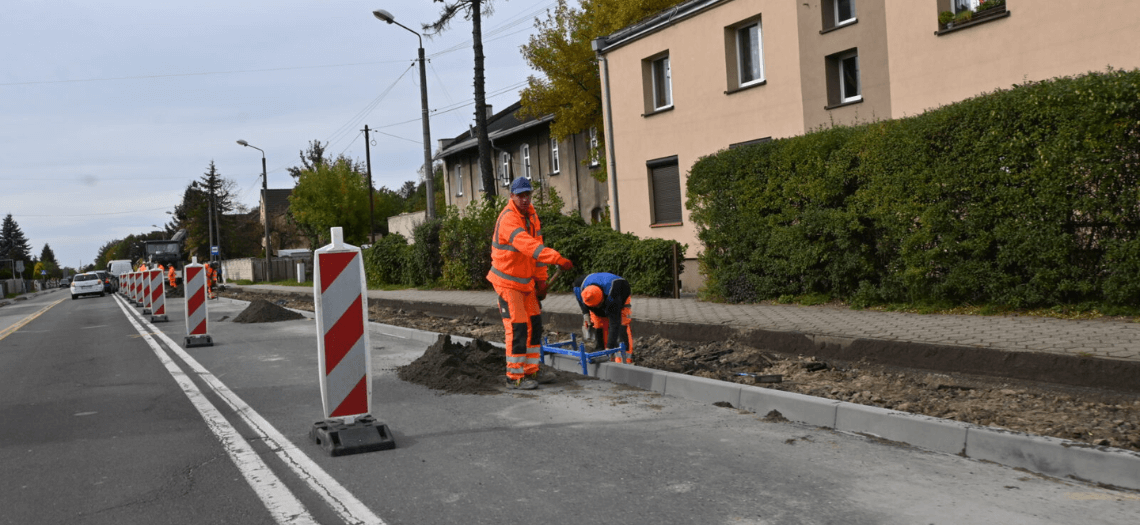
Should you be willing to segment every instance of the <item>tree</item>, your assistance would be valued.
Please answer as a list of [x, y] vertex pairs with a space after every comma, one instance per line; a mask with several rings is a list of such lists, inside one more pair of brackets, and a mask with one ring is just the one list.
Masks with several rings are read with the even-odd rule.
[[485, 198], [489, 201], [494, 198], [496, 187], [492, 159], [493, 155], [487, 129], [487, 122], [485, 92], [484, 59], [482, 40], [481, 20], [484, 12], [488, 15], [492, 13], [491, 0], [432, 0], [444, 4], [440, 17], [436, 22], [422, 25], [425, 32], [430, 35], [438, 34], [448, 27], [454, 17], [461, 13], [472, 22], [472, 28], [474, 59], [474, 87], [476, 130], [480, 169]]
[[9, 259], [25, 262], [25, 275], [31, 268], [30, 260], [31, 258], [31, 249], [27, 239], [18, 225], [10, 213], [4, 219], [0, 228], [0, 259]]
[[184, 243], [185, 249], [184, 259], [189, 260], [191, 256], [197, 256], [201, 262], [209, 259], [210, 249], [211, 200], [216, 208], [214, 216], [220, 223], [215, 225], [215, 241], [223, 254], [234, 255], [239, 254], [230, 249], [238, 239], [230, 233], [239, 229], [240, 218], [230, 213], [238, 208], [233, 200], [233, 193], [237, 183], [221, 176], [211, 159], [206, 171], [199, 180], [191, 181], [185, 190], [182, 201], [177, 205], [172, 213], [172, 221], [156, 239], [148, 237], [147, 241], [167, 238], [179, 229], [186, 229], [187, 235]]
[[303, 171], [312, 171], [318, 166], [326, 163], [327, 161], [324, 156], [325, 152], [325, 146], [318, 140], [312, 140], [307, 151], [300, 151], [301, 167], [291, 167], [287, 169], [289, 173], [294, 179], [298, 179]]
[[331, 227], [342, 227], [345, 241], [351, 244], [362, 244], [368, 237], [369, 208], [367, 179], [359, 164], [342, 155], [332, 162], [316, 165], [315, 169], [302, 171], [289, 199], [292, 219], [310, 239], [310, 244], [315, 247], [328, 239]]
[[[548, 13], [547, 19], [536, 24], [537, 31], [522, 48], [522, 54], [529, 65], [544, 76], [528, 76], [528, 84], [521, 94], [521, 115], [536, 118], [554, 115], [551, 132], [556, 139], [563, 139], [592, 127], [598, 130], [598, 149], [604, 149], [602, 93], [598, 61], [591, 42], [598, 37], [605, 36], [679, 3], [684, 0], [581, 0], [581, 8], [570, 7], [566, 0], [558, 0], [557, 7]], [[606, 175], [603, 170], [597, 174], [603, 181]], [[601, 159], [606, 158], [598, 152], [591, 152]]]
[[[39, 257], [39, 265], [43, 267], [39, 269], [47, 270], [47, 278], [57, 278], [61, 276], [58, 262], [49, 244], [45, 243], [43, 248]], [[40, 275], [39, 271], [36, 271], [36, 276]]]

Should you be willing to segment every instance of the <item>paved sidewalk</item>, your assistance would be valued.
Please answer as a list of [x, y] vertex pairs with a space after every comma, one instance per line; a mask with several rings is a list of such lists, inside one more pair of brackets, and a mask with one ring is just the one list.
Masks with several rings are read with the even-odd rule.
[[[1140, 363], [1140, 322], [1067, 320], [1027, 317], [932, 315], [850, 310], [841, 308], [779, 305], [723, 304], [699, 301], [694, 298], [670, 299], [635, 297], [632, 304], [634, 320], [730, 327], [792, 333], [846, 341], [860, 339], [988, 349], [1010, 352], [1028, 352], [1099, 358]], [[369, 291], [369, 298], [393, 301], [488, 308], [497, 304], [494, 291], [428, 291], [409, 289], [394, 291]], [[543, 303], [544, 313], [580, 314], [576, 301], [568, 294], [552, 294]], [[311, 293], [311, 288], [254, 285], [242, 288]]]

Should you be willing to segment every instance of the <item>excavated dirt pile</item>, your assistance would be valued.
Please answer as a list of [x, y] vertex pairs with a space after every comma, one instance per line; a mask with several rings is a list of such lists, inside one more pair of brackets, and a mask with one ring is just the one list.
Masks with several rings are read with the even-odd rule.
[[[1088, 443], [1140, 451], [1140, 396], [1128, 393], [934, 371], [892, 368], [861, 363], [822, 362], [811, 357], [790, 355], [751, 347], [729, 340], [695, 343], [679, 342], [659, 337], [639, 337], [635, 320], [634, 361], [640, 366], [798, 393]], [[505, 363], [503, 351], [482, 341], [462, 346], [445, 339], [430, 348], [421, 359], [399, 371], [401, 379], [456, 393], [502, 391]], [[419, 312], [371, 307], [369, 317], [376, 322], [485, 340], [502, 341], [503, 323], [479, 318], [449, 319]], [[298, 309], [312, 309], [312, 299], [303, 295], [254, 293], [230, 291], [222, 295], [247, 300], [268, 299]], [[569, 382], [582, 376], [559, 371], [559, 382]], [[567, 335], [550, 333], [550, 341], [566, 341]]]
[[484, 394], [501, 392], [504, 383], [505, 371], [505, 352], [485, 341], [477, 339], [465, 344], [453, 343], [449, 335], [441, 335], [435, 344], [429, 347], [422, 356], [410, 364], [397, 368], [397, 374], [401, 380], [422, 385], [448, 393], [467, 394]]
[[238, 323], [260, 323], [275, 322], [293, 320], [305, 318], [302, 314], [290, 310], [286, 308], [262, 299], [258, 299], [251, 302], [248, 307], [235, 317], [232, 321]]

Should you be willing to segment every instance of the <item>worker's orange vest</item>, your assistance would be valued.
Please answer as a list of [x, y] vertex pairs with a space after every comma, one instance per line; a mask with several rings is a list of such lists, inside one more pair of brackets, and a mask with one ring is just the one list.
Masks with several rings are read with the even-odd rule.
[[486, 277], [494, 286], [498, 287], [529, 291], [534, 290], [534, 279], [545, 280], [548, 275], [547, 264], [554, 264], [561, 258], [557, 252], [544, 246], [540, 222], [534, 209], [525, 217], [519, 211], [513, 201], [509, 201], [498, 217], [491, 244], [492, 267]]

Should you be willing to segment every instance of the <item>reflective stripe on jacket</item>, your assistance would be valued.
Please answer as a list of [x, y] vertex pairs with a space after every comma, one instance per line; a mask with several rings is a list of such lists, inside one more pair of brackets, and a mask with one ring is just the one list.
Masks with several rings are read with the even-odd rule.
[[540, 222], [533, 208], [525, 218], [519, 211], [513, 201], [509, 201], [497, 219], [491, 243], [492, 267], [486, 278], [495, 286], [527, 291], [534, 290], [534, 279], [546, 280], [548, 274], [547, 265], [554, 265], [562, 257], [554, 249], [544, 247]]

